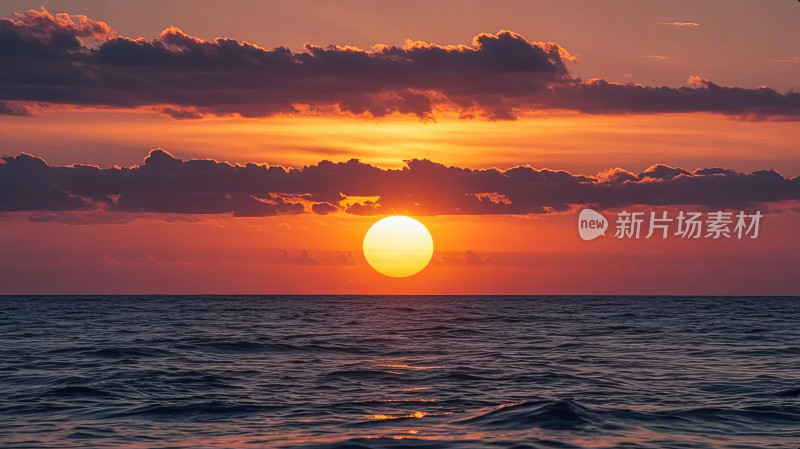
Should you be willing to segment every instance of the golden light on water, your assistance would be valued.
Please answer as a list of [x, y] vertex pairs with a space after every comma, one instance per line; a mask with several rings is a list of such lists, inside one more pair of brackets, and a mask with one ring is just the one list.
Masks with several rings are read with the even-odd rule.
[[371, 226], [364, 238], [363, 247], [364, 255], [369, 265], [382, 274], [393, 277], [406, 277], [417, 273], [427, 266], [431, 259], [433, 252], [433, 240], [431, 234], [423, 224], [413, 218], [405, 216], [392, 216], [381, 219]]
[[389, 415], [381, 414], [367, 415], [365, 419], [374, 420], [388, 420], [402, 418], [414, 418], [419, 419], [425, 417], [426, 413], [419, 411], [415, 411], [411, 413], [404, 415]]

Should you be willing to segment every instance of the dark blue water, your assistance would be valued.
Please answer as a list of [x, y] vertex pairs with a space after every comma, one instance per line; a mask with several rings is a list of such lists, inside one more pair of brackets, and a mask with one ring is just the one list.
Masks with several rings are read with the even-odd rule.
[[506, 297], [150, 297], [0, 297], [0, 446], [14, 448], [190, 447], [459, 448], [797, 448], [800, 441], [800, 298]]

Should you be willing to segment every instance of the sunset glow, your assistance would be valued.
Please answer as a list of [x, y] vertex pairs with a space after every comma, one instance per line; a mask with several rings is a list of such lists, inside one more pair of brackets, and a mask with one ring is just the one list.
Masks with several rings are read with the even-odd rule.
[[480, 449], [544, 448], [751, 449], [798, 447], [800, 410], [796, 356], [800, 332], [800, 3], [794, 0], [402, 0], [167, 0], [2, 0], [0, 15], [0, 447], [59, 449], [129, 448]]
[[[504, 6], [409, 3], [387, 22], [384, 5], [314, 6], [311, 16], [302, 4], [246, 2], [247, 17], [270, 17], [266, 27], [246, 20], [220, 21], [214, 3], [170, 3], [149, 16], [132, 5], [110, 7], [87, 0], [50, 6], [15, 0], [5, 6], [1, 30], [9, 48], [0, 71], [0, 180], [4, 251], [0, 282], [8, 293], [76, 292], [403, 293], [571, 293], [790, 292], [798, 255], [773, 251], [776, 247], [799, 244], [800, 163], [796, 144], [800, 140], [795, 5], [740, 5], [722, 18], [713, 3], [692, 6], [690, 16], [671, 3], [618, 9], [612, 18], [603, 5], [513, 1]], [[611, 214], [627, 210], [764, 210], [764, 231], [757, 242], [626, 241], [610, 237], [587, 244], [577, 238], [571, 222], [583, 206]], [[437, 236], [431, 254], [401, 270], [395, 257], [408, 249], [369, 251], [363, 236], [378, 216], [416, 216]], [[418, 274], [398, 282], [376, 273]], [[600, 267], [600, 252], [618, 265]], [[710, 274], [699, 276], [696, 263]]]

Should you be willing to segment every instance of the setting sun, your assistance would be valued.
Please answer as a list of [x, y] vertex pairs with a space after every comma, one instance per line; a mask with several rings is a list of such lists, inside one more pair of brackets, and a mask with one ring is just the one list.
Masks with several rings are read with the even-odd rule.
[[364, 238], [363, 249], [366, 260], [375, 270], [385, 275], [393, 277], [404, 277], [413, 275], [425, 268], [431, 259], [433, 251], [433, 241], [430, 233], [424, 225], [415, 219], [404, 216], [392, 216], [381, 219], [371, 226]]

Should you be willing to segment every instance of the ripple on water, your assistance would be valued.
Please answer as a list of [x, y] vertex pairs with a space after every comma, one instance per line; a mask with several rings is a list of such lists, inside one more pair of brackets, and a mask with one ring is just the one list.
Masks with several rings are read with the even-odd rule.
[[608, 448], [755, 449], [796, 447], [800, 439], [800, 379], [798, 373], [800, 301], [793, 298], [517, 297], [210, 297], [0, 297], [0, 447], [83, 448], [124, 447], [449, 448]]

